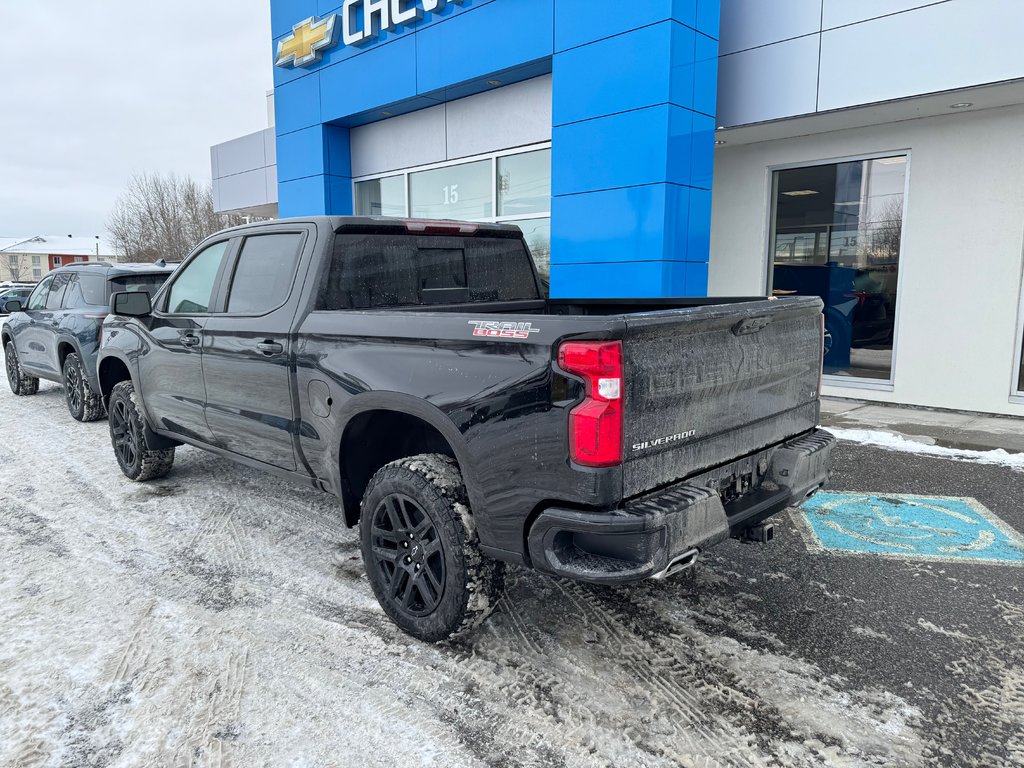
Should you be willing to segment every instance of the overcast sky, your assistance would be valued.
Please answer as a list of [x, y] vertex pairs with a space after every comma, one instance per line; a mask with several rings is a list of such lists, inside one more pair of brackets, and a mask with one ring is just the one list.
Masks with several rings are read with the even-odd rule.
[[210, 146], [267, 127], [265, 92], [272, 87], [269, 0], [179, 0], [157, 3], [123, 0], [0, 0], [0, 22], [5, 48], [0, 77], [0, 237], [43, 235], [106, 235], [105, 223], [113, 202], [132, 172], [173, 172], [210, 180]]

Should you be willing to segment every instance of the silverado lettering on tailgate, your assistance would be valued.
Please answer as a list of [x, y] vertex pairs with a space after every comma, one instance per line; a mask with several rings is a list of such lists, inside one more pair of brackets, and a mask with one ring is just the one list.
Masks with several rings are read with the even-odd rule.
[[688, 439], [696, 436], [696, 430], [691, 430], [651, 440], [645, 441], [632, 445], [632, 450], [635, 452], [657, 447], [679, 441]]

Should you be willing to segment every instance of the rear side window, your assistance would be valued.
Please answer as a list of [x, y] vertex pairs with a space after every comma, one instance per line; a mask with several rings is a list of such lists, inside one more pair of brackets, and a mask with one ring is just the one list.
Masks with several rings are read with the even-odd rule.
[[61, 308], [63, 297], [72, 276], [72, 273], [56, 273], [44, 306], [49, 310], [53, 310]]
[[321, 292], [318, 310], [364, 309], [405, 306], [538, 299], [529, 255], [522, 241], [516, 238], [481, 238], [379, 234], [344, 234], [337, 236], [327, 282]]
[[64, 303], [65, 308], [71, 309], [107, 306], [108, 300], [105, 289], [105, 281], [103, 275], [78, 273], [74, 276], [67, 288]]
[[122, 292], [146, 292], [152, 298], [166, 281], [170, 273], [162, 274], [123, 275], [110, 279], [111, 293]]
[[228, 313], [245, 313], [256, 314], [268, 312], [281, 306], [287, 298], [291, 288], [299, 256], [303, 235], [299, 232], [248, 236], [242, 246], [232, 279], [227, 308]]

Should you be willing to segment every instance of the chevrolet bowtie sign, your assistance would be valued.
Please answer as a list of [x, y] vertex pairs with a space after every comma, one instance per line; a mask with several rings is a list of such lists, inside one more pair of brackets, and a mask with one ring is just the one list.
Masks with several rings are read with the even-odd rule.
[[465, 0], [345, 0], [340, 12], [326, 16], [318, 21], [315, 17], [308, 18], [294, 26], [291, 33], [279, 40], [275, 65], [282, 67], [304, 67], [318, 62], [324, 51], [338, 44], [339, 31], [343, 45], [356, 45], [370, 41], [386, 31], [415, 22], [426, 13], [438, 13], [449, 3], [460, 4]]

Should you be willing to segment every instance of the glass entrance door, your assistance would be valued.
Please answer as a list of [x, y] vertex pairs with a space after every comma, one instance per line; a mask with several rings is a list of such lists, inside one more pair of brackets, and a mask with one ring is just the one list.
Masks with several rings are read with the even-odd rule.
[[897, 315], [897, 293], [907, 168], [907, 156], [890, 157], [782, 170], [774, 172], [774, 222], [771, 249], [771, 291], [775, 296], [814, 295], [821, 297], [825, 305], [826, 350], [825, 374], [884, 383], [892, 380], [893, 347]]

